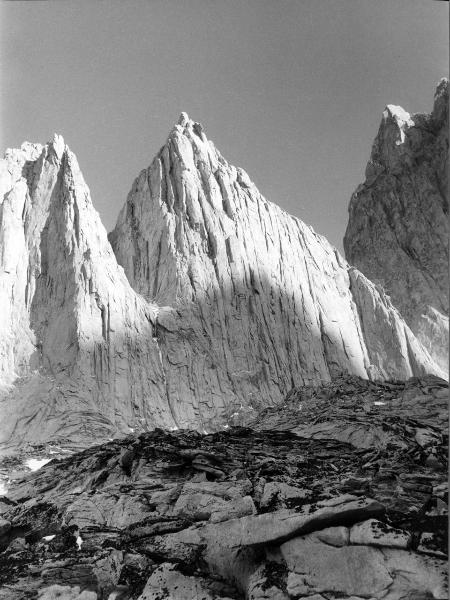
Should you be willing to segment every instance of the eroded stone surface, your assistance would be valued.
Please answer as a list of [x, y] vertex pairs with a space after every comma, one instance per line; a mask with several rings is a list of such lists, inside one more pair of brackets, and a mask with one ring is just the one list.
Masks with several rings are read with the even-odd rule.
[[97, 600], [97, 594], [94, 592], [85, 590], [81, 592], [79, 586], [72, 587], [70, 586], [61, 586], [56, 584], [42, 589], [38, 592], [38, 600]]
[[351, 544], [360, 544], [376, 546], [396, 547], [405, 549], [411, 544], [411, 536], [405, 532], [391, 527], [375, 519], [371, 519], [354, 525], [350, 530], [349, 540]]
[[322, 542], [330, 545], [339, 547], [349, 544], [349, 528], [342, 526], [337, 527], [332, 527], [323, 529], [311, 534], [311, 538], [312, 537], [316, 538]]
[[348, 595], [360, 595], [364, 597], [378, 596], [392, 584], [392, 579], [384, 563], [384, 558], [381, 552], [368, 546], [350, 546], [335, 548], [310, 538], [296, 538], [281, 545], [281, 551], [290, 571], [300, 575], [299, 579], [291, 576], [291, 589], [295, 585], [296, 593], [302, 593], [307, 596], [312, 592], [335, 592]]
[[169, 563], [163, 563], [152, 575], [149, 579], [143, 592], [139, 597], [139, 600], [163, 600], [164, 598], [174, 600], [198, 599], [199, 600], [226, 600], [228, 599], [217, 595], [212, 591], [208, 589], [208, 583], [197, 577], [187, 576], [175, 570], [173, 565]]
[[[240, 428], [203, 436], [195, 432], [164, 432], [159, 430], [118, 440], [51, 462], [11, 487], [2, 517], [12, 525], [0, 538], [0, 591], [7, 586], [9, 596], [0, 595], [1, 600], [21, 600], [55, 584], [97, 594], [98, 598], [136, 600], [146, 588], [150, 598], [166, 589], [186, 600], [198, 599], [195, 594], [232, 600], [280, 598], [368, 599], [445, 598], [447, 553], [446, 420], [440, 412], [441, 398], [433, 394], [447, 384], [433, 377], [399, 384], [373, 383], [349, 377], [317, 388], [302, 402], [303, 425], [313, 424], [324, 408], [322, 393], [336, 408], [336, 415], [359, 412], [372, 401], [370, 419], [366, 418], [369, 438], [375, 440], [370, 428], [391, 429], [387, 444], [367, 448], [330, 438], [317, 439], [275, 429], [256, 430]], [[426, 450], [418, 441], [415, 428], [436, 433], [437, 444], [432, 447], [443, 462], [440, 471], [428, 466]], [[264, 488], [289, 491], [281, 506], [278, 502], [262, 503]], [[293, 418], [288, 402], [278, 408], [278, 424]], [[202, 506], [179, 510], [193, 494], [207, 500]], [[134, 449], [131, 467], [125, 471], [119, 459], [130, 446]], [[251, 507], [254, 514], [236, 515], [231, 508], [242, 505]], [[259, 416], [259, 427], [265, 422], [275, 425], [269, 410]], [[372, 403], [390, 401], [391, 410]], [[408, 549], [392, 546], [407, 540]], [[427, 397], [426, 407], [413, 399]], [[372, 532], [373, 516], [377, 521], [376, 532]]]

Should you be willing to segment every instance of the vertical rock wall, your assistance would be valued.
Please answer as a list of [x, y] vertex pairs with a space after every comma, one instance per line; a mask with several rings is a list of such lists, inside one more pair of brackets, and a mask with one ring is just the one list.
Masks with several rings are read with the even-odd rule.
[[367, 378], [406, 378], [428, 372], [442, 374], [386, 297], [369, 281], [346, 263], [329, 243], [310, 228], [264, 199], [244, 171], [229, 165], [207, 139], [201, 127], [183, 115], [159, 155], [136, 180], [109, 240], [92, 202], [75, 157], [59, 135], [47, 146], [24, 144], [20, 150], [8, 150], [0, 166], [0, 312], [0, 443], [11, 444], [49, 440], [82, 446], [113, 436], [160, 427], [173, 428], [219, 429], [242, 407], [259, 409], [276, 403], [294, 386], [327, 381], [342, 370]]
[[448, 80], [442, 79], [436, 90], [432, 114], [409, 114], [400, 107], [391, 105], [386, 107], [366, 170], [366, 179], [353, 194], [349, 209], [349, 221], [344, 240], [344, 246], [347, 259], [373, 281], [381, 284], [414, 333], [442, 369], [448, 372], [448, 316], [449, 294], [448, 246], [449, 234], [448, 207]]

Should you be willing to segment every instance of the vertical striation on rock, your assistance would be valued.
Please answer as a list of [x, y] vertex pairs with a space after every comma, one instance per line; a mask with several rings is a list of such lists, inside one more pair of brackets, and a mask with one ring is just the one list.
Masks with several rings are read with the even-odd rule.
[[241, 404], [264, 406], [282, 398], [292, 386], [317, 383], [344, 371], [371, 378], [406, 378], [413, 374], [437, 369], [386, 297], [360, 273], [353, 270], [331, 245], [311, 228], [265, 199], [244, 171], [229, 164], [206, 137], [201, 125], [192, 121], [184, 112], [168, 139], [148, 169], [143, 170], [135, 181], [110, 239], [118, 260], [135, 290], [157, 304], [174, 308], [159, 310], [158, 329], [170, 394], [181, 394], [184, 405], [178, 400], [174, 402], [176, 414], [186, 410], [186, 398], [207, 403], [200, 407], [205, 424], [216, 417], [217, 402], [226, 396], [228, 407]]
[[373, 281], [382, 285], [416, 336], [443, 370], [448, 372], [448, 309], [449, 301], [448, 246], [449, 232], [448, 209], [448, 79], [442, 79], [436, 89], [432, 114], [409, 114], [400, 107], [388, 105], [385, 110], [366, 170], [366, 180], [354, 191], [349, 208], [349, 221], [344, 240], [346, 258]]
[[203, 133], [202, 127], [183, 114], [151, 166], [137, 177], [109, 241], [74, 156], [59, 135], [47, 146], [24, 144], [20, 150], [8, 150], [0, 166], [0, 311], [0, 443], [52, 440], [84, 445], [115, 435], [157, 427], [218, 430], [241, 408], [262, 408], [279, 402], [292, 387], [328, 381], [342, 371], [372, 379], [402, 378], [429, 373], [442, 374], [384, 294], [345, 261], [329, 243], [309, 227], [264, 199], [244, 171], [229, 165]]
[[24, 145], [20, 151], [8, 151], [3, 165], [2, 182], [5, 193], [0, 210], [0, 301], [1, 305], [0, 368], [3, 394], [0, 403], [0, 440], [60, 439], [73, 441], [103, 439], [113, 432], [128, 432], [142, 421], [174, 427], [167, 404], [164, 377], [157, 345], [152, 338], [156, 309], [132, 290], [110, 247], [105, 229], [93, 207], [76, 159], [59, 135], [44, 147]]

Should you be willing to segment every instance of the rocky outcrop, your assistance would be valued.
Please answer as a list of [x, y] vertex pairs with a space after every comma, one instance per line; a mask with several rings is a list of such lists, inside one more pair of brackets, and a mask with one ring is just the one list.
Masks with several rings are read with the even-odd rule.
[[230, 166], [207, 139], [200, 126], [183, 116], [150, 168], [138, 176], [111, 238], [114, 254], [74, 155], [59, 136], [45, 146], [24, 144], [20, 150], [8, 150], [0, 168], [0, 185], [3, 193], [0, 213], [0, 442], [16, 445], [31, 441], [52, 442], [81, 447], [117, 435], [159, 427], [218, 430], [241, 408], [260, 408], [277, 403], [293, 386], [321, 382], [344, 370], [366, 378], [405, 378], [426, 373], [441, 373], [386, 297], [359, 272], [351, 268], [321, 236], [262, 197], [243, 170]]
[[0, 303], [2, 313], [0, 339], [0, 369], [4, 391], [0, 406], [0, 439], [18, 444], [25, 440], [64, 440], [75, 443], [83, 439], [105, 439], [114, 431], [128, 432], [141, 418], [156, 425], [175, 426], [167, 403], [163, 369], [157, 344], [153, 340], [156, 309], [132, 290], [110, 247], [105, 229], [93, 207], [76, 159], [61, 137], [55, 136], [54, 142], [43, 147], [24, 145], [20, 151], [8, 151], [3, 166], [9, 176], [2, 180], [6, 191], [0, 210]]
[[[272, 412], [268, 408], [257, 421], [260, 430], [238, 427], [213, 434], [154, 431], [96, 447], [49, 463], [25, 479], [12, 481], [7, 499], [0, 497], [0, 563], [0, 600], [68, 598], [75, 600], [164, 600], [315, 599], [447, 599], [447, 473], [448, 429], [442, 410], [449, 385], [434, 376], [379, 385], [359, 378], [341, 377], [331, 384], [296, 390], [297, 403], [290, 397]], [[327, 439], [313, 428], [324, 420], [324, 407], [336, 410], [329, 418]], [[363, 423], [368, 441], [364, 445], [358, 432]], [[341, 432], [344, 419], [348, 427], [345, 441]], [[131, 459], [124, 466], [123, 455], [131, 452]]]
[[[407, 378], [414, 373], [434, 370], [411, 333], [385, 296], [360, 273], [348, 265], [328, 242], [306, 225], [263, 198], [244, 170], [229, 164], [207, 138], [201, 126], [182, 114], [167, 142], [148, 169], [143, 170], [135, 181], [110, 239], [118, 260], [135, 290], [158, 305], [175, 307], [176, 311], [161, 311], [158, 317], [158, 337], [165, 363], [168, 388], [180, 397], [173, 410], [179, 415], [179, 402], [201, 395], [211, 407], [223, 395], [235, 401], [227, 406], [253, 405], [259, 407], [281, 399], [293, 386], [320, 382], [344, 371], [371, 378]], [[200, 408], [204, 419], [209, 419], [207, 407]], [[181, 339], [176, 351], [168, 349]], [[188, 339], [196, 339], [195, 344], [184, 343]]]
[[382, 286], [415, 334], [442, 369], [448, 372], [448, 317], [449, 297], [448, 246], [449, 232], [448, 209], [448, 80], [442, 79], [436, 90], [432, 114], [409, 114], [398, 106], [388, 105], [385, 110], [366, 170], [366, 180], [354, 191], [349, 208], [349, 221], [344, 240], [346, 258], [372, 281]]

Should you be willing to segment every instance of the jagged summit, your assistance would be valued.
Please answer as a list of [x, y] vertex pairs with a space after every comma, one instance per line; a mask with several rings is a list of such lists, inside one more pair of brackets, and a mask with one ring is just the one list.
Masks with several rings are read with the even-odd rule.
[[344, 240], [346, 258], [372, 280], [382, 285], [411, 328], [442, 368], [448, 373], [448, 186], [448, 79], [442, 78], [436, 89], [433, 109], [430, 114], [410, 114], [400, 107], [388, 106], [385, 112], [372, 148], [371, 156], [366, 169], [366, 179], [353, 194], [349, 208], [349, 222]]
[[[41, 154], [34, 161], [23, 155], [21, 171], [4, 169], [1, 174], [8, 173], [3, 187], [9, 188], [0, 207], [0, 302], [2, 313], [0, 325], [0, 376], [4, 392], [0, 407], [0, 441], [19, 443], [25, 440], [58, 439], [76, 441], [107, 437], [112, 432], [128, 432], [140, 419], [169, 424], [160, 403], [164, 390], [159, 355], [152, 338], [155, 309], [134, 293], [116, 261], [98, 214], [93, 207], [76, 159], [59, 136], [43, 147]], [[151, 379], [146, 379], [143, 369], [152, 371]], [[144, 357], [141, 365], [134, 359], [135, 355]], [[152, 396], [154, 400], [145, 407], [147, 398]], [[18, 164], [8, 159], [5, 166]]]
[[[351, 269], [331, 245], [308, 226], [284, 212], [261, 195], [244, 170], [229, 164], [193, 121], [183, 116], [148, 169], [144, 169], [134, 183], [109, 240], [135, 291], [158, 304], [176, 306], [179, 317], [167, 325], [162, 316], [157, 319], [166, 339], [175, 337], [174, 328], [187, 328], [197, 340], [203, 355], [208, 358], [197, 373], [191, 349], [180, 349], [171, 367], [176, 375], [171, 379], [170, 388], [181, 390], [183, 398], [202, 388], [217, 397], [226, 390], [227, 396], [279, 398], [295, 381], [312, 382], [328, 378], [341, 369], [357, 372], [364, 377], [385, 377], [394, 363], [402, 341], [391, 342], [393, 328], [388, 325], [382, 333], [384, 319], [398, 319], [387, 299], [356, 271]], [[370, 350], [372, 339], [383, 336], [387, 341]], [[384, 353], [392, 342], [396, 349], [388, 360]], [[371, 320], [371, 303], [380, 314]], [[412, 357], [405, 344], [402, 355]], [[401, 328], [394, 327], [395, 337]]]
[[383, 121], [386, 127], [389, 127], [388, 120], [391, 119], [395, 122], [400, 132], [400, 140], [396, 140], [396, 144], [398, 145], [404, 141], [404, 130], [413, 125], [414, 123], [409, 113], [405, 111], [402, 107], [390, 104], [386, 106], [385, 110], [383, 113]]
[[69, 151], [68, 147], [66, 147], [63, 136], [59, 134], [55, 133], [52, 140], [51, 144], [54, 150], [58, 157], [59, 158], [61, 158], [65, 150]]
[[244, 170], [228, 164], [200, 127], [184, 113], [150, 166], [137, 176], [109, 240], [92, 202], [74, 154], [58, 134], [45, 146], [26, 144], [21, 149], [8, 151], [0, 165], [0, 311], [0, 442], [11, 443], [56, 440], [84, 445], [113, 436], [160, 427], [219, 430], [236, 411], [261, 408], [279, 402], [293, 386], [325, 382], [343, 371], [371, 379], [404, 378], [425, 373], [442, 374], [383, 293], [347, 263], [323, 237], [264, 198]]
[[439, 128], [439, 124], [443, 121], [445, 121], [446, 115], [448, 115], [449, 93], [449, 80], [446, 78], [442, 78], [438, 84], [435, 91], [434, 100], [434, 104], [431, 116], [433, 120]]
[[178, 120], [178, 126], [179, 124], [182, 128], [183, 127], [189, 123], [191, 121], [187, 113], [182, 111]]

